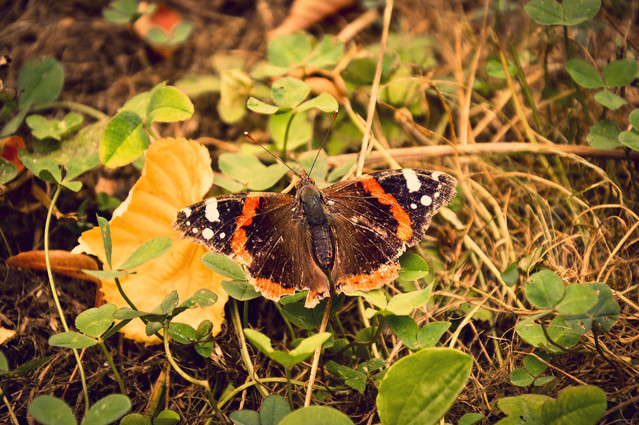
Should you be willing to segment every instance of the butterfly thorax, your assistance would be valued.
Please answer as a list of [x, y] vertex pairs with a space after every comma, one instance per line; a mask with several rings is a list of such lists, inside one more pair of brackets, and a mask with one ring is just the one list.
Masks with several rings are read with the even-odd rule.
[[333, 262], [333, 243], [329, 226], [328, 214], [325, 207], [322, 193], [317, 187], [312, 179], [307, 176], [306, 172], [302, 169], [301, 176], [302, 179], [297, 188], [296, 199], [298, 205], [302, 213], [302, 218], [305, 222], [311, 234], [312, 248], [315, 260], [322, 269], [330, 269]]

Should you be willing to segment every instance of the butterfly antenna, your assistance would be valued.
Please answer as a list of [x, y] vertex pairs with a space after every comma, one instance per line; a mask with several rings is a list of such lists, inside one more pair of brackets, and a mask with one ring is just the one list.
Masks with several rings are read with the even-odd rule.
[[251, 134], [245, 131], [244, 134], [245, 136], [259, 146], [267, 153], [272, 156], [275, 160], [285, 166], [297, 176], [300, 177], [298, 173], [285, 162], [280, 158], [267, 149], [266, 147], [255, 139], [253, 137]]
[[332, 120], [328, 129], [320, 146], [317, 154], [308, 172], [309, 177], [310, 176], [312, 171], [319, 156], [319, 155], [323, 148], [327, 140], [328, 136], [330, 133], [335, 120], [338, 112], [338, 110], [335, 110], [334, 113]]

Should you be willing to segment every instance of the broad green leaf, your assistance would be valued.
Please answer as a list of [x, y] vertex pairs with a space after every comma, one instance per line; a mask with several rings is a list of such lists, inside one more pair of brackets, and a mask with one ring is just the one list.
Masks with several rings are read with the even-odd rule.
[[631, 129], [633, 130], [621, 132], [619, 135], [619, 140], [623, 145], [628, 147], [636, 151], [639, 151], [639, 130], [635, 129]]
[[[313, 330], [319, 327], [325, 310], [327, 299], [322, 300], [317, 306], [311, 309], [306, 308], [303, 301], [306, 297], [306, 293], [302, 292], [297, 294], [287, 296], [282, 299], [281, 304], [283, 305], [282, 310], [287, 319], [291, 321], [294, 325], [307, 330]], [[341, 305], [343, 298], [342, 296], [337, 296], [334, 300], [331, 309], [332, 312], [336, 311], [336, 308]], [[292, 299], [296, 297], [301, 298], [295, 302], [288, 302]]]
[[639, 108], [636, 108], [631, 112], [629, 116], [629, 120], [634, 129], [639, 130]]
[[[496, 59], [489, 59], [486, 64], [486, 72], [489, 76], [500, 79], [506, 79], [506, 74], [504, 68], [500, 60]], [[507, 61], [507, 66], [508, 72], [510, 76], [514, 76], [516, 74], [517, 70], [516, 66], [511, 61]]]
[[564, 19], [564, 24], [569, 26], [578, 25], [593, 18], [597, 13], [601, 6], [601, 0], [563, 0], [562, 4]]
[[174, 290], [166, 296], [158, 307], [154, 313], [165, 314], [171, 314], [178, 305], [179, 297], [177, 292], [178, 291]]
[[535, 379], [525, 370], [520, 368], [512, 369], [510, 376], [510, 380], [513, 385], [524, 387], [531, 385]]
[[112, 394], [105, 397], [93, 404], [84, 418], [81, 425], [107, 425], [114, 422], [120, 418], [131, 409], [131, 401], [127, 396], [119, 394]]
[[230, 124], [237, 122], [246, 114], [246, 97], [253, 93], [254, 82], [246, 72], [240, 69], [223, 69], [220, 75], [220, 101], [217, 106], [218, 113], [223, 121]]
[[418, 308], [427, 303], [431, 293], [432, 286], [429, 286], [423, 290], [399, 294], [392, 297], [388, 302], [386, 310], [398, 316], [411, 314], [414, 309]]
[[604, 106], [614, 111], [627, 104], [627, 101], [619, 96], [606, 89], [604, 89], [594, 95], [593, 98]]
[[144, 129], [141, 117], [137, 113], [129, 111], [123, 111], [115, 115], [106, 126], [100, 145], [100, 161], [108, 167], [113, 168], [128, 164], [140, 156], [146, 149], [149, 145], [150, 141], [148, 136]]
[[10, 368], [9, 367], [8, 361], [5, 355], [1, 352], [0, 353], [0, 373], [4, 373], [9, 372]]
[[584, 425], [597, 424], [604, 414], [607, 408], [607, 398], [605, 392], [598, 387], [591, 385], [567, 388], [560, 393], [556, 400], [549, 401], [543, 404], [542, 409], [542, 419], [544, 424], [559, 425], [570, 425], [577, 424]]
[[114, 0], [107, 7], [102, 10], [103, 17], [109, 21], [120, 24], [125, 24], [134, 20], [137, 14], [138, 4], [138, 0]]
[[477, 413], [465, 413], [459, 420], [458, 425], [473, 425], [479, 422], [483, 419], [484, 419], [484, 415]]
[[226, 277], [237, 280], [245, 280], [245, 275], [240, 265], [230, 258], [224, 255], [207, 252], [202, 256], [201, 261], [205, 266], [219, 274]]
[[409, 316], [399, 316], [391, 315], [386, 317], [386, 322], [395, 335], [400, 338], [406, 347], [414, 351], [418, 348], [417, 335], [419, 328], [414, 319]]
[[105, 255], [109, 268], [112, 268], [111, 260], [112, 256], [112, 242], [109, 221], [102, 217], [97, 216], [97, 220], [98, 224], [100, 230], [105, 251]]
[[333, 408], [324, 406], [309, 406], [293, 411], [282, 420], [278, 425], [352, 425], [354, 424], [345, 414]]
[[187, 324], [176, 322], [171, 322], [169, 325], [169, 336], [177, 342], [183, 344], [188, 344], [196, 340], [197, 340], [197, 336], [196, 331], [193, 327]]
[[100, 336], [105, 332], [106, 332], [113, 322], [113, 313], [117, 310], [117, 306], [113, 304], [106, 304], [96, 308], [91, 308], [84, 311], [77, 316], [75, 323], [76, 327], [83, 333], [96, 338]]
[[212, 305], [217, 302], [218, 296], [212, 291], [206, 288], [199, 288], [192, 296], [188, 298], [180, 304], [180, 307], [185, 308], [191, 308], [197, 305], [201, 307], [207, 307]]
[[424, 325], [419, 331], [417, 337], [418, 345], [422, 348], [427, 348], [435, 346], [441, 338], [451, 325], [451, 322], [432, 322]]
[[356, 390], [362, 394], [364, 393], [366, 386], [367, 377], [365, 373], [361, 371], [356, 370], [346, 366], [341, 365], [331, 360], [326, 365], [327, 370], [331, 373], [339, 377], [343, 380], [345, 384]]
[[291, 412], [290, 406], [284, 397], [277, 395], [268, 395], [263, 401], [259, 413], [260, 425], [278, 425], [283, 418]]
[[291, 35], [279, 37], [269, 40], [267, 47], [267, 55], [269, 62], [279, 67], [287, 68], [292, 65], [296, 65], [302, 64], [311, 51], [311, 38], [308, 34], [302, 33], [296, 33]]
[[601, 77], [595, 68], [591, 64], [580, 59], [573, 58], [568, 61], [566, 65], [566, 69], [576, 83], [585, 88], [592, 89], [600, 88], [604, 87], [604, 83]]
[[[285, 136], [288, 130], [287, 150], [290, 151], [306, 144], [312, 140], [312, 126], [309, 120], [308, 111], [296, 113], [290, 112], [274, 114], [269, 117], [269, 131], [276, 147], [279, 151], [283, 149]], [[293, 118], [289, 128], [289, 119], [293, 114]]]
[[546, 309], [554, 308], [562, 298], [564, 293], [564, 285], [560, 278], [553, 272], [549, 270], [542, 270], [532, 275], [527, 281], [525, 285], [526, 297], [533, 305], [539, 308]]
[[624, 59], [619, 59], [605, 65], [602, 70], [602, 74], [607, 87], [618, 87], [628, 85], [637, 77], [638, 67], [636, 59], [628, 58]]
[[383, 290], [379, 289], [371, 291], [365, 292], [361, 291], [357, 291], [346, 294], [349, 296], [360, 296], [367, 300], [371, 304], [381, 310], [385, 310], [388, 304], [387, 301], [386, 296]]
[[55, 346], [69, 348], [74, 348], [78, 349], [90, 347], [98, 343], [97, 342], [96, 339], [90, 337], [76, 332], [62, 332], [51, 336], [48, 341], [50, 345]]
[[541, 25], [559, 25], [563, 24], [563, 9], [560, 3], [554, 0], [531, 0], [524, 7], [525, 11], [532, 20]]
[[123, 417], [119, 424], [120, 425], [153, 425], [150, 417], [147, 417], [140, 414], [134, 413], [133, 414], [129, 414]]
[[59, 141], [66, 135], [77, 128], [82, 124], [83, 118], [82, 116], [76, 113], [70, 113], [66, 115], [62, 121], [55, 119], [48, 120], [43, 116], [37, 114], [28, 116], [26, 120], [27, 125], [31, 128], [33, 136], [39, 139], [51, 138]]
[[46, 357], [40, 358], [35, 360], [29, 361], [20, 365], [10, 372], [13, 375], [20, 375], [29, 372], [38, 368], [42, 365], [48, 362], [52, 357]]
[[259, 416], [258, 412], [252, 410], [244, 409], [246, 410], [235, 411], [230, 414], [229, 417], [232, 421], [234, 425], [261, 425]]
[[60, 183], [62, 180], [62, 176], [60, 168], [56, 163], [49, 159], [44, 159], [23, 149], [19, 149], [18, 156], [24, 166], [31, 171], [34, 175], [43, 180], [52, 183]]
[[302, 340], [298, 346], [294, 349], [289, 352], [296, 360], [296, 364], [301, 362], [313, 354], [317, 346], [321, 345], [328, 340], [331, 336], [331, 332], [323, 332], [311, 336]]
[[596, 305], [598, 301], [598, 297], [596, 291], [590, 287], [585, 285], [574, 284], [566, 286], [564, 296], [556, 307], [557, 312], [561, 314], [574, 315], [584, 313], [588, 311]]
[[246, 301], [261, 297], [261, 293], [255, 290], [253, 286], [246, 280], [235, 280], [233, 281], [222, 281], [222, 286], [225, 291], [231, 297], [239, 301]]
[[538, 358], [544, 359], [547, 363], [550, 360], [548, 354], [544, 352], [535, 352], [536, 356], [530, 355], [525, 356], [523, 362], [524, 366], [528, 372], [534, 376], [537, 376], [544, 372], [549, 366]]
[[118, 269], [121, 270], [128, 270], [133, 269], [148, 261], [158, 257], [162, 255], [170, 249], [172, 245], [172, 240], [168, 237], [157, 237], [146, 242], [138, 248], [136, 250]]
[[222, 173], [239, 181], [245, 183], [259, 178], [259, 176], [265, 171], [266, 166], [260, 162], [256, 156], [250, 154], [242, 153], [236, 154], [227, 152], [220, 155], [218, 161], [218, 165]]
[[114, 312], [114, 318], [119, 320], [123, 320], [132, 319], [148, 315], [152, 315], [152, 313], [142, 311], [134, 310], [128, 307], [123, 307]]
[[16, 166], [12, 163], [8, 161], [3, 158], [0, 158], [0, 185], [3, 185], [14, 179], [17, 175], [18, 171]]
[[324, 112], [332, 112], [336, 111], [339, 107], [337, 100], [330, 94], [326, 92], [322, 92], [317, 96], [309, 100], [302, 103], [297, 107], [297, 111], [302, 112], [312, 108], [316, 108]]
[[175, 87], [193, 99], [201, 96], [207, 94], [220, 92], [220, 79], [218, 76], [210, 75], [195, 75], [182, 78], [175, 83]]
[[328, 157], [325, 151], [321, 150], [322, 151], [308, 151], [301, 155], [296, 161], [300, 166], [308, 172], [310, 177], [315, 179], [319, 186], [326, 180], [326, 176], [328, 172]]
[[554, 376], [542, 376], [544, 377], [539, 377], [535, 379], [533, 385], [537, 387], [543, 386], [556, 379], [556, 377]]
[[168, 43], [169, 46], [177, 46], [186, 42], [192, 33], [194, 26], [191, 22], [180, 20], [172, 29]]
[[609, 332], [614, 323], [619, 319], [620, 313], [620, 306], [614, 297], [611, 289], [606, 284], [600, 283], [586, 283], [598, 293], [598, 302], [588, 313], [599, 325], [605, 332]]
[[336, 37], [329, 35], [325, 35], [322, 39], [312, 50], [306, 61], [307, 65], [323, 69], [331, 69], [339, 61], [344, 49], [344, 44]]
[[520, 273], [516, 262], [511, 263], [501, 275], [502, 279], [507, 286], [511, 287], [515, 285], [519, 280]]
[[401, 256], [399, 260], [401, 268], [399, 271], [399, 277], [403, 280], [411, 281], [420, 279], [425, 276], [430, 272], [430, 268], [425, 260], [420, 256], [411, 252], [406, 252]]
[[62, 400], [52, 396], [44, 395], [40, 395], [33, 400], [29, 405], [28, 410], [31, 416], [39, 422], [45, 425], [77, 425], [77, 422], [71, 408]]
[[165, 409], [158, 414], [153, 421], [153, 425], [175, 425], [179, 423], [181, 419], [179, 414], [174, 411], [169, 409]]
[[266, 103], [259, 100], [253, 97], [249, 97], [247, 104], [247, 108], [257, 113], [269, 115], [276, 113], [280, 108], [277, 106]]
[[265, 168], [259, 177], [255, 177], [247, 182], [247, 188], [254, 191], [264, 191], [272, 187], [287, 173], [289, 169], [284, 165], [279, 163], [275, 163], [270, 165]]
[[288, 108], [293, 108], [301, 104], [311, 91], [310, 86], [301, 80], [291, 77], [283, 77], [275, 82], [272, 87], [272, 97], [274, 101], [279, 107]]
[[124, 276], [131, 273], [127, 271], [111, 270], [93, 270], [83, 269], [82, 272], [96, 278], [101, 279], [112, 279]]
[[543, 404], [553, 400], [551, 397], [540, 394], [525, 394], [517, 397], [503, 397], [497, 400], [498, 408], [507, 415], [518, 419], [523, 418], [526, 422], [514, 422], [523, 424], [526, 423], [531, 425], [536, 424], [541, 424], [541, 408]]
[[[565, 316], [560, 315], [552, 320], [548, 326], [547, 330], [548, 332], [548, 336], [556, 343], [564, 347], [569, 348], [573, 347], [579, 340], [582, 335], [586, 332], [585, 329], [575, 326], [571, 326], [570, 322], [566, 320]], [[559, 347], [551, 346], [550, 342], [547, 349], [555, 350]]]
[[380, 384], [377, 399], [378, 414], [382, 424], [387, 425], [423, 425], [436, 424], [444, 415], [456, 400], [468, 380], [472, 366], [472, 358], [466, 354], [447, 348], [429, 348], [417, 352], [401, 359], [391, 366]]
[[604, 119], [597, 122], [592, 126], [586, 139], [591, 146], [600, 149], [612, 149], [622, 146], [618, 139], [618, 137], [621, 132], [620, 127], [613, 121], [608, 119]]
[[18, 102], [21, 109], [26, 107], [31, 103], [35, 106], [40, 106], [52, 102], [57, 99], [61, 92], [64, 84], [64, 71], [62, 65], [55, 59], [51, 57], [46, 57], [38, 61], [30, 60], [25, 63], [20, 72], [18, 84], [18, 90], [21, 94]]
[[167, 86], [152, 89], [147, 111], [147, 125], [153, 122], [169, 122], [182, 121], [188, 119], [193, 115], [194, 107], [189, 98], [183, 93], [175, 87]]

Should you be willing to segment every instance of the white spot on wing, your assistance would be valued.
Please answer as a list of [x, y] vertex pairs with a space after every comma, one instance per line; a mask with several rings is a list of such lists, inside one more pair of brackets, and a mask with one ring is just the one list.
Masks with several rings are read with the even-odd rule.
[[412, 202], [410, 206], [411, 208], [412, 209], [417, 209], [417, 205], [413, 203]]
[[211, 198], [207, 203], [205, 210], [205, 215], [208, 221], [211, 222], [219, 221], [219, 212], [217, 206], [217, 199], [213, 198]]
[[418, 177], [412, 169], [405, 169], [404, 168], [403, 173], [409, 192], [416, 192], [420, 190], [421, 186], [421, 184]]
[[224, 232], [222, 232], [221, 234], [220, 232], [220, 236], [219, 234], [220, 239], [224, 239], [225, 237], [226, 236]]
[[188, 226], [192, 223], [191, 222], [187, 220], [185, 224]]
[[208, 240], [212, 238], [214, 234], [212, 230], [209, 228], [205, 228], [202, 232], [202, 236], [203, 238]]
[[439, 192], [435, 192], [434, 196], [435, 198], [439, 198], [440, 197], [440, 193]]
[[185, 217], [189, 218], [192, 212], [191, 208], [187, 207], [188, 208], [184, 208], [182, 211], [185, 215]]
[[423, 195], [420, 200], [421, 204], [428, 207], [429, 206], [432, 204], [432, 199], [430, 196], [426, 195]]
[[432, 178], [436, 180], [439, 180], [439, 176], [440, 177], [442, 173], [437, 171], [434, 171], [432, 174]]
[[194, 233], [198, 233], [198, 229], [196, 228], [192, 228], [192, 232]]

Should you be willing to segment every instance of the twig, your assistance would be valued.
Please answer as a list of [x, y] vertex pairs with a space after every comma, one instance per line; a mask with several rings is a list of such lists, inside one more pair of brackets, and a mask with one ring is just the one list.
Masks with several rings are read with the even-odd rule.
[[[324, 344], [319, 344], [315, 351], [309, 377], [307, 391], [305, 399], [304, 407], [310, 406], [315, 378], [316, 377], [322, 346]], [[321, 324], [320, 323], [319, 333], [325, 332], [328, 322], [330, 315], [333, 297], [333, 292], [331, 289], [331, 294], [328, 299], [325, 309]], [[327, 273], [327, 276], [330, 276], [330, 273]], [[331, 287], [332, 289], [332, 282]]]

